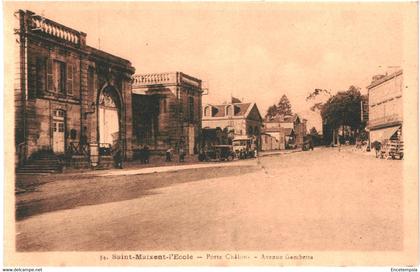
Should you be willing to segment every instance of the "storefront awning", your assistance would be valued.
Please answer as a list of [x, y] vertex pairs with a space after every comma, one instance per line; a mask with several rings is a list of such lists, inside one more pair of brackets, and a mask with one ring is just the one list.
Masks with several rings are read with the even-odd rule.
[[381, 142], [382, 142], [391, 138], [396, 131], [401, 127], [399, 126], [396, 126], [392, 127], [375, 130], [370, 131], [370, 142], [372, 143], [376, 141]]

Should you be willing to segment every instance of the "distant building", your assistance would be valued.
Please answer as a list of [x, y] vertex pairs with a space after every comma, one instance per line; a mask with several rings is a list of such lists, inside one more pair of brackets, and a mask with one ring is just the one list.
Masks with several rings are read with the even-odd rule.
[[169, 146], [176, 149], [182, 146], [187, 150], [189, 154], [194, 154], [199, 140], [201, 131], [202, 95], [202, 81], [196, 78], [180, 72], [173, 72], [171, 73], [144, 74], [134, 75], [132, 88], [133, 98], [133, 120], [134, 142], [136, 146], [147, 145], [154, 151], [165, 151]]
[[368, 122], [367, 129], [369, 130], [370, 142], [372, 143], [376, 141], [382, 142], [389, 139], [398, 139], [402, 138], [403, 110], [402, 92], [403, 88], [403, 71], [401, 70], [394, 73], [387, 75], [373, 77], [372, 82], [367, 88], [368, 90], [368, 101], [369, 107], [368, 114]]
[[368, 95], [362, 95], [361, 98], [361, 120], [362, 122], [367, 124], [367, 123], [369, 119], [369, 102]]
[[304, 139], [307, 133], [306, 124], [306, 119], [302, 119], [296, 114], [293, 115], [279, 115], [272, 118], [268, 120], [264, 121], [264, 132], [269, 134], [274, 137], [279, 141], [279, 149], [285, 149], [291, 146], [302, 147]]
[[273, 136], [268, 133], [262, 133], [261, 136], [261, 149], [262, 151], [266, 151], [279, 150], [280, 148], [279, 144], [280, 144], [276, 137]]
[[260, 149], [261, 138], [260, 140], [262, 122], [262, 118], [257, 106], [255, 103], [227, 103], [219, 105], [209, 104], [204, 107], [203, 112], [202, 124], [203, 128], [219, 128], [227, 130], [235, 135], [241, 135], [250, 137], [255, 136]]

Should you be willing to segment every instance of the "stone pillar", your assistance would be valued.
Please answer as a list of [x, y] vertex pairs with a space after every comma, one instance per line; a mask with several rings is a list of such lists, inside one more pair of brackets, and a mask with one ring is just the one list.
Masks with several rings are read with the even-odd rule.
[[125, 155], [127, 160], [131, 160], [133, 156], [132, 144], [133, 138], [133, 128], [132, 105], [131, 82], [131, 78], [125, 78], [127, 79], [123, 79], [122, 86], [122, 93], [124, 102], [124, 106], [123, 113], [124, 119], [123, 119], [125, 131]]
[[[91, 139], [90, 134], [92, 130], [91, 126], [89, 121], [92, 114], [90, 112], [92, 111], [91, 106], [91, 96], [89, 92], [88, 85], [88, 70], [89, 64], [86, 56], [81, 55], [80, 60], [80, 99], [81, 103], [80, 112], [80, 129], [79, 138], [85, 133], [87, 137], [88, 142], [92, 142]], [[86, 128], [86, 131], [83, 129]]]

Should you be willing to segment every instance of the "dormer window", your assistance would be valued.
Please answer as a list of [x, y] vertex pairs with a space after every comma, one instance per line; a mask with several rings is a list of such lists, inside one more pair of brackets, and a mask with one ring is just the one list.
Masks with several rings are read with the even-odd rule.
[[226, 108], [226, 112], [227, 116], [233, 116], [234, 114], [234, 106], [232, 105], [228, 105]]
[[207, 116], [212, 116], [212, 107], [211, 106], [207, 106], [206, 108], [205, 106], [205, 110], [204, 115]]

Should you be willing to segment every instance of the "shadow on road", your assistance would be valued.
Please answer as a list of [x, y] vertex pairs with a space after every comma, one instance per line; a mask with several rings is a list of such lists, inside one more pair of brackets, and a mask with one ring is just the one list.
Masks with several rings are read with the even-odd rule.
[[[195, 169], [184, 170], [176, 172], [157, 173], [142, 175], [107, 177], [83, 177], [83, 175], [76, 179], [56, 181], [53, 187], [49, 187], [52, 183], [36, 186], [32, 186], [32, 192], [16, 196], [16, 220], [22, 220], [35, 215], [39, 214], [89, 205], [94, 205], [112, 202], [123, 201], [155, 194], [157, 193], [151, 190], [184, 183], [200, 181], [206, 179], [234, 176], [250, 173], [258, 170], [258, 166], [249, 166], [226, 167]], [[34, 194], [32, 198], [30, 194]]]

